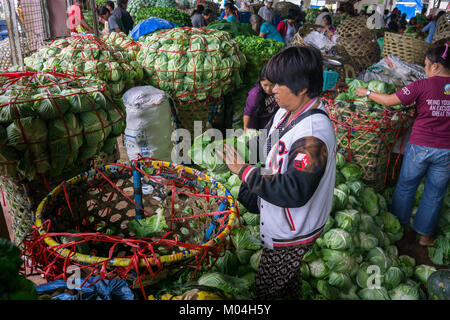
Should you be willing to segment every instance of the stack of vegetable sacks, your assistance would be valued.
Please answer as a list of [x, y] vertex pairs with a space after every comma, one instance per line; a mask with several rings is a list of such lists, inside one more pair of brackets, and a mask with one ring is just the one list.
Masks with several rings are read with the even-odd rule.
[[[384, 197], [360, 181], [362, 174], [360, 167], [352, 163], [346, 162], [342, 154], [337, 154], [336, 186], [334, 190], [333, 209], [322, 234], [316, 241], [313, 247], [305, 256], [301, 267], [303, 280], [302, 284], [303, 296], [298, 298], [308, 299], [385, 300], [427, 299], [423, 289], [429, 276], [436, 271], [436, 267], [425, 265], [416, 265], [415, 258], [405, 255], [399, 255], [395, 242], [403, 237], [403, 230], [397, 218], [387, 211], [387, 204]], [[228, 250], [217, 261], [211, 271], [203, 272], [197, 282], [201, 285], [213, 286], [233, 295], [237, 299], [249, 299], [253, 298], [254, 280], [261, 254], [261, 244], [259, 240], [259, 215], [248, 212], [241, 204], [239, 208], [243, 227], [234, 229]], [[209, 174], [228, 188], [235, 198], [238, 194], [241, 181], [236, 175], [232, 174], [221, 164], [217, 165], [215, 161], [208, 158], [203, 168], [210, 170]], [[213, 153], [213, 147], [206, 137], [194, 139], [193, 158], [202, 150], [205, 154]], [[258, 133], [253, 131], [246, 139]], [[244, 141], [243, 135], [235, 140]], [[225, 142], [219, 140], [217, 144]]]
[[150, 7], [148, 8], [142, 8], [137, 11], [135, 18], [135, 23], [137, 24], [142, 21], [152, 17], [160, 18], [174, 23], [181, 27], [188, 27], [192, 26], [191, 18], [188, 14], [177, 9], [173, 7]]
[[93, 35], [79, 35], [68, 38], [54, 41], [50, 45], [39, 50], [31, 56], [24, 59], [25, 65], [29, 68], [36, 71], [51, 72], [53, 71], [100, 79], [108, 84], [108, 88], [113, 93], [119, 95], [125, 90], [141, 82], [143, 78], [143, 71], [141, 66], [121, 47], [114, 45], [108, 45], [99, 38]]
[[45, 174], [55, 177], [59, 176], [63, 171], [69, 171], [76, 168], [86, 167], [89, 163], [90, 158], [104, 152], [111, 155], [114, 151], [117, 137], [124, 132], [125, 124], [125, 110], [122, 101], [110, 97], [105, 91], [105, 84], [98, 80], [88, 79], [56, 73], [20, 72], [6, 72], [0, 74], [0, 175], [25, 178], [31, 181]]
[[242, 84], [242, 73], [246, 64], [246, 58], [237, 45], [226, 32], [184, 27], [186, 28], [175, 28], [153, 33], [140, 38], [141, 49], [136, 60], [142, 64], [149, 79], [149, 84], [173, 95], [182, 102], [202, 101], [208, 98], [218, 99]]
[[140, 51], [140, 47], [138, 43], [133, 40], [132, 38], [127, 36], [123, 33], [112, 32], [102, 37], [102, 41], [104, 41], [107, 45], [120, 47], [127, 52], [132, 60], [135, 60], [136, 58], [137, 53]]

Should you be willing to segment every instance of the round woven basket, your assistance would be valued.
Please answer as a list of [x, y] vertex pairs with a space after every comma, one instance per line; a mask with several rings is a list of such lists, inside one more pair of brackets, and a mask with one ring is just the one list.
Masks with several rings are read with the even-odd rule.
[[277, 14], [281, 14], [279, 15], [283, 18], [286, 17], [289, 11], [289, 10], [293, 10], [297, 12], [299, 15], [301, 12], [301, 10], [298, 5], [288, 1], [280, 1], [273, 5], [274, 13]]
[[[305, 37], [313, 31], [317, 31], [317, 29], [322, 28], [323, 28], [323, 26], [314, 24], [306, 23], [300, 27], [297, 33], [297, 35], [298, 35], [303, 38]], [[325, 30], [325, 34], [327, 37], [331, 37], [332, 35], [331, 31], [327, 30]]]
[[424, 66], [424, 62], [427, 50], [430, 46], [430, 44], [422, 40], [416, 38], [410, 35], [403, 35], [389, 32], [385, 32], [384, 43], [382, 55], [385, 56], [391, 54], [396, 56], [404, 61], [415, 64], [419, 65]]
[[437, 22], [436, 27], [435, 33], [433, 37], [433, 43], [438, 43], [445, 42], [449, 37], [450, 39], [450, 12], [447, 12], [447, 13], [441, 16]]
[[356, 36], [348, 38], [338, 38], [337, 44], [335, 48], [336, 54], [342, 57], [341, 62], [345, 65], [347, 64], [352, 66], [356, 73], [358, 74], [380, 60], [380, 49], [377, 41], [372, 38], [368, 38], [361, 35]]
[[359, 16], [357, 17], [347, 18], [340, 23], [335, 32], [342, 38], [353, 38], [359, 36], [364, 36], [370, 38], [376, 38], [376, 33], [372, 30], [367, 28], [366, 22], [368, 18]]

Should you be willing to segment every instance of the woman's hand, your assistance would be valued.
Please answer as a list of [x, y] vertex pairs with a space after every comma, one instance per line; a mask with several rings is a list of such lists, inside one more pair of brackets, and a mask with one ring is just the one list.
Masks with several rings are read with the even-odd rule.
[[357, 88], [355, 92], [356, 96], [361, 97], [362, 97], [366, 96], [368, 89], [362, 88]]
[[223, 159], [232, 173], [234, 174], [238, 174], [241, 169], [244, 165], [244, 160], [234, 147], [230, 145], [226, 144], [224, 144], [224, 148], [225, 154], [219, 150], [218, 151], [219, 154]]

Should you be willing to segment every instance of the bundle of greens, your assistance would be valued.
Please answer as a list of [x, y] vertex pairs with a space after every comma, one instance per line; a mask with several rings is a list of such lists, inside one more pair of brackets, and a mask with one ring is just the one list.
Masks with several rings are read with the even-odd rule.
[[[373, 80], [366, 82], [357, 79], [347, 78], [346, 82], [348, 86], [348, 90], [345, 92], [341, 92], [335, 99], [335, 101], [353, 104], [359, 106], [370, 107], [376, 109], [385, 109], [386, 107], [376, 103], [367, 97], [358, 97], [355, 93], [356, 89], [361, 87], [372, 91], [373, 92], [389, 94], [394, 93], [396, 88], [394, 84], [390, 84], [379, 80]], [[389, 108], [396, 109], [401, 109], [404, 107], [401, 105], [396, 105]]]
[[32, 70], [46, 72], [59, 72], [87, 77], [91, 77], [105, 81], [108, 85], [109, 90], [118, 95], [128, 88], [133, 86], [143, 80], [143, 71], [141, 66], [121, 47], [114, 45], [108, 45], [99, 38], [93, 35], [78, 35], [65, 39], [57, 40], [48, 46], [39, 50], [31, 56], [24, 59], [25, 65]]
[[163, 8], [177, 8], [177, 4], [175, 0], [130, 0], [128, 3], [127, 9], [131, 16], [135, 18], [139, 17], [139, 13], [142, 9], [158, 7]]
[[136, 60], [142, 65], [149, 80], [149, 84], [170, 93], [183, 102], [202, 101], [208, 98], [218, 99], [227, 94], [243, 83], [242, 75], [246, 62], [246, 58], [237, 45], [226, 32], [185, 27], [186, 28], [175, 28], [153, 33], [140, 38], [141, 48]]
[[[349, 18], [351, 18], [351, 16], [346, 13], [341, 13], [343, 14], [338, 14], [333, 16], [333, 22], [335, 27], [336, 27], [343, 21]], [[315, 19], [314, 20], [315, 22]]]
[[152, 7], [148, 8], [143, 8], [139, 10], [136, 14], [135, 21], [136, 24], [151, 17], [160, 18], [174, 23], [181, 27], [188, 27], [192, 26], [191, 18], [188, 14], [177, 9], [173, 7]]
[[245, 74], [245, 84], [253, 84], [257, 82], [259, 78], [259, 74], [262, 67], [269, 59], [283, 48], [285, 47], [285, 43], [271, 39], [267, 39], [257, 36], [237, 36], [234, 40], [237, 42], [240, 48], [245, 55], [247, 59], [247, 66]]
[[115, 140], [125, 130], [125, 109], [121, 100], [113, 98], [106, 91], [105, 85], [102, 81], [59, 74], [27, 72], [6, 72], [0, 74], [0, 175], [26, 178], [30, 181], [35, 179], [41, 174], [49, 174], [56, 177], [67, 171], [88, 165], [90, 158], [103, 152], [110, 154], [114, 151]]
[[208, 29], [212, 29], [224, 31], [229, 33], [232, 38], [235, 38], [239, 36], [257, 36], [257, 33], [252, 29], [251, 25], [247, 23], [229, 22], [225, 20], [221, 20], [217, 21], [214, 21], [209, 24], [204, 28]]
[[305, 21], [308, 23], [315, 24], [316, 19], [320, 13], [320, 9], [318, 8], [308, 8], [306, 12]]

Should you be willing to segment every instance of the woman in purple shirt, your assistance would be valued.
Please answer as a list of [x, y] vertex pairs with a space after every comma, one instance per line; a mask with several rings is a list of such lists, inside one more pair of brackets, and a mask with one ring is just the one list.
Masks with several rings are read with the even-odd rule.
[[446, 45], [431, 47], [426, 54], [425, 63], [425, 71], [428, 78], [415, 81], [391, 95], [373, 92], [363, 88], [358, 88], [355, 94], [361, 97], [366, 96], [378, 103], [387, 106], [401, 104], [405, 106], [416, 104], [417, 116], [413, 124], [410, 138], [406, 148], [399, 178], [394, 194], [391, 211], [397, 216], [402, 224], [409, 225], [415, 193], [422, 179], [425, 176], [425, 189], [412, 226], [420, 236], [419, 244], [425, 246], [432, 246], [434, 242], [433, 236], [439, 217], [444, 196], [449, 185], [450, 177], [450, 45]]
[[260, 77], [258, 83], [249, 91], [244, 112], [243, 122], [244, 132], [248, 129], [263, 129], [267, 124], [279, 108], [272, 91], [274, 85], [266, 78], [265, 71], [265, 67], [263, 67], [260, 73]]

